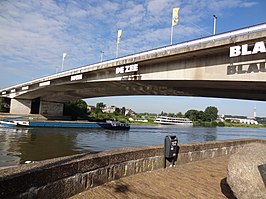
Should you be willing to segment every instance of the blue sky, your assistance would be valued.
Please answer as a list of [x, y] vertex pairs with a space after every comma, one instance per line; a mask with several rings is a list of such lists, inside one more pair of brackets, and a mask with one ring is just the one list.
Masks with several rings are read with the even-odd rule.
[[[213, 31], [213, 14], [217, 15], [217, 33], [238, 29], [248, 26], [266, 22], [266, 16], [265, 12], [266, 0], [131, 0], [127, 1], [117, 0], [44, 0], [40, 1], [34, 0], [9, 0], [0, 2], [0, 89], [54, 73], [61, 65], [62, 53], [67, 52], [67, 56], [64, 65], [65, 70], [75, 68], [100, 61], [100, 51], [104, 51], [103, 56], [104, 60], [115, 58], [117, 29], [121, 28], [123, 32], [120, 45], [120, 56], [126, 55], [170, 44], [170, 35], [172, 8], [180, 6], [179, 22], [174, 31], [173, 44], [210, 35]], [[257, 116], [266, 116], [266, 102], [239, 100], [206, 98], [188, 97], [157, 97], [153, 96], [139, 97], [123, 97], [98, 98], [86, 100], [90, 105], [100, 101], [109, 105], [126, 106], [138, 112], [184, 112], [191, 108], [203, 110], [210, 105], [217, 106], [221, 114], [231, 114], [252, 116], [253, 107], [257, 106]]]

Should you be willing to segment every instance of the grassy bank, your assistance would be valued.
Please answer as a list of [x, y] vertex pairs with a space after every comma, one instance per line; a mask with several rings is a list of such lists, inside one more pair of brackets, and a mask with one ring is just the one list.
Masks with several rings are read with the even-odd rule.
[[266, 125], [259, 125], [245, 124], [236, 123], [224, 122], [225, 126], [229, 127], [233, 127], [246, 128], [265, 128], [266, 126]]
[[265, 128], [266, 126], [266, 125], [260, 125], [244, 124], [237, 123], [225, 122], [214, 122], [216, 121], [211, 122], [195, 121], [193, 121], [193, 126], [211, 127], [218, 127], [216, 126], [223, 127], [228, 127], [245, 128]]
[[214, 121], [210, 122], [202, 121], [193, 121], [193, 126], [197, 126], [208, 127], [216, 127], [218, 126], [222, 127], [226, 125], [222, 122], [218, 122]]
[[153, 119], [148, 119], [148, 122], [134, 121], [130, 121], [130, 124], [143, 125], [157, 125], [156, 122], [155, 124]]

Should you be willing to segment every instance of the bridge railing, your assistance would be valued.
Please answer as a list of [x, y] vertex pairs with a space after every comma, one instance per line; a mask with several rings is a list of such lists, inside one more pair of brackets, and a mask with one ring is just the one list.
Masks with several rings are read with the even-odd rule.
[[236, 30], [218, 34], [216, 35], [204, 37], [201, 38], [179, 43], [177, 44], [169, 45], [164, 47], [158, 48], [151, 50], [145, 51], [138, 53], [125, 56], [118, 58], [113, 59], [98, 63], [87, 65], [72, 69], [59, 73], [58, 73], [40, 78], [20, 84], [0, 90], [0, 95], [4, 92], [11, 89], [23, 86], [50, 80], [56, 78], [63, 77], [84, 72], [87, 72], [88, 69], [91, 68], [115, 62], [121, 61], [127, 59], [134, 59], [134, 58], [150, 54], [162, 52], [185, 47], [191, 47], [200, 44], [217, 41], [224, 39], [230, 38], [247, 34], [261, 31], [266, 30], [266, 23], [256, 25]]
[[[118, 58], [113, 59], [102, 62], [89, 65], [82, 66], [78, 68], [78, 69], [82, 70], [87, 68], [110, 63], [114, 61], [121, 61], [125, 59], [130, 59], [141, 56], [154, 53], [158, 53], [164, 51], [176, 49], [178, 48], [189, 47], [196, 45], [220, 40], [234, 37], [255, 32], [260, 32], [258, 31], [266, 30], [266, 23], [265, 23], [245, 28], [227, 32], [218, 34], [216, 35], [204, 37], [201, 38], [175, 44], [150, 50], [145, 51], [138, 53], [125, 56]], [[69, 72], [77, 70], [77, 67], [76, 69], [72, 69], [64, 72]]]

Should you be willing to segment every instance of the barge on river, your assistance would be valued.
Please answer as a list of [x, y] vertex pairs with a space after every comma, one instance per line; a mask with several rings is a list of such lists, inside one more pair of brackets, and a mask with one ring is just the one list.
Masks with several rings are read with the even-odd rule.
[[19, 120], [2, 120], [4, 121], [0, 121], [0, 127], [43, 127], [62, 128], [101, 128], [113, 130], [129, 130], [131, 125], [127, 124], [129, 123], [110, 120], [108, 120], [104, 122], [99, 122], [79, 121], [43, 121], [25, 120], [27, 121]]

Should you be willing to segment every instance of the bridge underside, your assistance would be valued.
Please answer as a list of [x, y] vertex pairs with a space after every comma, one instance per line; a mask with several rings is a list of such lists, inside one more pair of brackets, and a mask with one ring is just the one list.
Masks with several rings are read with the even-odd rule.
[[23, 95], [23, 99], [33, 99], [41, 96], [41, 100], [48, 101], [52, 98], [54, 102], [63, 102], [72, 101], [77, 99], [81, 99], [97, 97], [114, 96], [144, 95], [190, 96], [212, 97], [257, 100], [266, 101], [266, 82], [261, 82], [221, 81], [207, 81], [175, 80], [145, 81], [141, 80], [141, 81], [136, 80], [134, 81], [111, 81], [101, 82], [79, 83], [64, 85], [59, 85], [48, 88], [31, 92]]
[[266, 101], [266, 82], [216, 81], [203, 81], [179, 80], [151, 81], [135, 80], [133, 81], [111, 81], [101, 82], [79, 83], [66, 84], [45, 88], [45, 90], [40, 89], [32, 92], [26, 93], [19, 98], [11, 100], [11, 106], [10, 113], [23, 114], [41, 114], [45, 116], [63, 116], [63, 103], [66, 102], [81, 99], [97, 97], [116, 96], [145, 95], [183, 96], [197, 96], [206, 97], [229, 98], [239, 99], [258, 100]]

